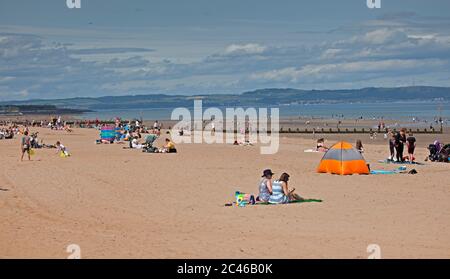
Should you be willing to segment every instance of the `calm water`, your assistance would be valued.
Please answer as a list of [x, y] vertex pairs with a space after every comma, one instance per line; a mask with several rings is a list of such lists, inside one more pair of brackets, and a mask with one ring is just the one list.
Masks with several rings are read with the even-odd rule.
[[[334, 115], [343, 116], [348, 119], [354, 119], [362, 116], [365, 119], [377, 118], [384, 117], [384, 119], [406, 120], [410, 120], [414, 117], [423, 120], [432, 120], [436, 117], [441, 116], [446, 119], [450, 118], [450, 102], [434, 103], [436, 102], [392, 102], [390, 103], [367, 103], [363, 104], [359, 103], [349, 104], [320, 104], [298, 105], [292, 105], [280, 106], [280, 117], [300, 117], [330, 118]], [[112, 119], [118, 117], [125, 119], [141, 118], [147, 120], [167, 120], [171, 118], [172, 108], [166, 109], [109, 110], [99, 110], [78, 116], [84, 119], [94, 119], [98, 118], [104, 120]], [[220, 108], [224, 111], [224, 108]]]

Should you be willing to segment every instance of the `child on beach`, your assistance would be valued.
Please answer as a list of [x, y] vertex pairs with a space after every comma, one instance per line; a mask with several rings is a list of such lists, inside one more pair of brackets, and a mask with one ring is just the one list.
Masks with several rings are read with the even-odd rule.
[[28, 131], [25, 131], [21, 141], [21, 149], [22, 153], [21, 157], [21, 161], [23, 161], [23, 159], [25, 152], [27, 153], [29, 161], [31, 160], [31, 153], [30, 155], [31, 149], [31, 139], [28, 134]]
[[61, 157], [66, 157], [70, 156], [70, 155], [65, 146], [59, 141], [56, 142], [57, 154], [60, 154]]
[[413, 135], [413, 133], [409, 133], [409, 135], [407, 139], [406, 139], [408, 151], [408, 155], [409, 161], [410, 163], [414, 162], [414, 153], [416, 145], [416, 139]]

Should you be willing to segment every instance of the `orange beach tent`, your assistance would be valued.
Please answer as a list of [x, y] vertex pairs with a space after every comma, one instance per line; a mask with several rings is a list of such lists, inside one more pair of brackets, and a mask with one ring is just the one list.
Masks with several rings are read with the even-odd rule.
[[329, 149], [324, 155], [318, 167], [317, 172], [322, 173], [329, 173], [342, 175], [361, 174], [369, 174], [369, 169], [364, 158], [350, 143], [344, 142], [338, 142]]

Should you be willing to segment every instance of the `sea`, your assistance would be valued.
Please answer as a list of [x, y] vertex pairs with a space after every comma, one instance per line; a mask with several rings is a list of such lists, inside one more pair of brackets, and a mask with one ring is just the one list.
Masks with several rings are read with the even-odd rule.
[[[447, 120], [450, 118], [450, 102], [433, 102], [418, 101], [414, 102], [387, 102], [365, 103], [334, 103], [312, 104], [295, 104], [278, 106], [280, 115], [280, 118], [318, 118], [329, 119], [333, 118], [352, 119], [362, 118], [363, 119], [380, 119], [402, 121], [411, 121], [414, 119], [417, 121], [433, 121], [440, 118]], [[163, 120], [171, 120], [171, 115], [174, 108], [151, 108], [147, 109], [122, 109], [118, 110], [102, 109], [77, 115], [82, 119], [92, 119], [111, 120], [117, 117], [124, 119]], [[219, 107], [225, 115], [225, 107]], [[186, 108], [190, 110], [193, 116], [193, 108]], [[204, 111], [208, 107], [203, 107]], [[270, 115], [270, 107], [268, 111]]]

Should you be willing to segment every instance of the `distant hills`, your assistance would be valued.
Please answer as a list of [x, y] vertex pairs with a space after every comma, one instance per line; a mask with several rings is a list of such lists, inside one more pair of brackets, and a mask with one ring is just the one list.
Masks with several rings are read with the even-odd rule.
[[270, 89], [263, 89], [237, 94], [208, 94], [191, 96], [155, 94], [143, 95], [113, 96], [109, 96], [94, 98], [76, 98], [49, 100], [35, 100], [3, 102], [0, 106], [11, 105], [50, 105], [65, 109], [88, 110], [117, 109], [173, 108], [176, 107], [193, 107], [193, 99], [203, 99], [203, 107], [217, 107], [221, 106], [234, 107], [265, 106], [274, 106], [290, 104], [309, 103], [340, 103], [359, 102], [363, 103], [405, 101], [450, 101], [450, 88], [444, 87], [413, 86], [409, 87], [387, 88], [369, 88], [346, 90], [304, 90], [287, 88], [285, 89], [274, 88]]
[[67, 114], [80, 114], [84, 112], [88, 112], [88, 110], [75, 109], [69, 108], [60, 108], [53, 105], [4, 105], [0, 104], [0, 115], [8, 115], [12, 116], [16, 115], [33, 114], [56, 114], [60, 115]]

